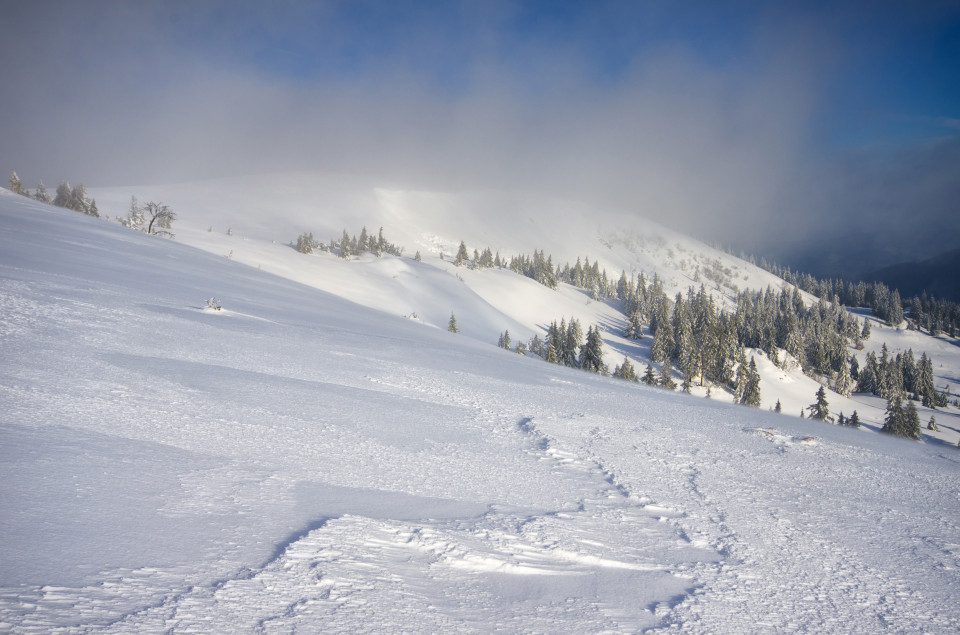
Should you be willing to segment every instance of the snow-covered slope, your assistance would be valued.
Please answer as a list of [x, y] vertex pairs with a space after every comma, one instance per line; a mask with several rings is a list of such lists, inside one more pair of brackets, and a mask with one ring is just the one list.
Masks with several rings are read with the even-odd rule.
[[[179, 241], [380, 310], [444, 328], [453, 312], [464, 335], [494, 345], [503, 331], [509, 331], [514, 342], [542, 334], [553, 320], [577, 318], [584, 326], [599, 325], [604, 329], [605, 360], [611, 370], [628, 355], [641, 373], [649, 358], [650, 338], [638, 342], [620, 337], [627, 321], [617, 305], [591, 300], [588, 293], [563, 284], [556, 292], [507, 270], [472, 270], [454, 267], [451, 259], [462, 239], [471, 251], [488, 247], [506, 257], [541, 249], [555, 258], [556, 265], [589, 256], [616, 278], [623, 270], [630, 276], [643, 272], [649, 280], [659, 275], [669, 296], [704, 284], [716, 301], [727, 304], [738, 289], [784, 288], [784, 281], [751, 264], [651, 222], [619, 211], [519, 192], [436, 193], [384, 188], [364, 180], [340, 175], [304, 174], [263, 176], [172, 185], [94, 190], [102, 212], [115, 218], [126, 214], [132, 195], [168, 203], [180, 216], [174, 227]], [[339, 237], [344, 229], [355, 235], [364, 225], [374, 235], [381, 226], [388, 239], [407, 248], [403, 258], [365, 256], [346, 262], [329, 253], [303, 255], [289, 246], [297, 235], [310, 230], [320, 242]], [[820, 384], [796, 368], [783, 370], [758, 355], [762, 408], [771, 409], [779, 400], [786, 414], [796, 415], [812, 403]], [[960, 346], [916, 334], [911, 345], [909, 336], [875, 323], [870, 347], [879, 348], [884, 340], [896, 351], [913, 346], [916, 355], [925, 350], [941, 365], [935, 369], [938, 389], [960, 377]], [[863, 422], [882, 425], [885, 404], [880, 399], [831, 395], [832, 412], [857, 412]], [[936, 438], [956, 444], [960, 422], [948, 416]], [[712, 398], [730, 401], [733, 394], [714, 387]], [[421, 251], [423, 262], [412, 260], [415, 251]], [[692, 392], [703, 396], [707, 389], [697, 386]], [[924, 424], [932, 413], [921, 408]]]
[[[17, 632], [81, 631], [132, 632], [318, 632], [635, 631], [656, 626], [717, 633], [772, 630], [955, 632], [960, 626], [960, 500], [957, 495], [960, 451], [932, 438], [916, 443], [673, 394], [546, 364], [404, 318], [407, 308], [379, 312], [270, 272], [276, 261], [264, 262], [264, 270], [0, 191], [0, 480], [0, 628]], [[410, 260], [378, 262], [415, 289], [439, 270], [422, 272]], [[223, 312], [204, 308], [211, 294], [223, 299]], [[489, 306], [479, 286], [471, 288], [477, 307]]]
[[[143, 200], [163, 200], [181, 215], [177, 223], [178, 239], [210, 250], [221, 245], [196, 233], [225, 233], [229, 228], [238, 241], [272, 241], [285, 245], [307, 230], [321, 241], [339, 237], [344, 229], [356, 235], [364, 224], [373, 233], [381, 226], [390, 240], [405, 247], [408, 256], [419, 250], [425, 258], [453, 255], [462, 239], [471, 250], [489, 247], [506, 257], [539, 249], [553, 256], [556, 264], [573, 263], [580, 256], [596, 260], [613, 275], [658, 272], [670, 296], [702, 281], [709, 286], [716, 287], [706, 276], [696, 277], [715, 265], [727, 271], [718, 294], [736, 288], [764, 289], [768, 286], [780, 287], [784, 281], [759, 268], [657, 224], [637, 217], [636, 210], [618, 210], [521, 192], [423, 192], [384, 187], [357, 178], [338, 175], [306, 174], [264, 176], [159, 186], [105, 188], [92, 190], [102, 211], [115, 216], [126, 214], [132, 194]], [[222, 245], [234, 249], [234, 258], [244, 258], [234, 245]]]

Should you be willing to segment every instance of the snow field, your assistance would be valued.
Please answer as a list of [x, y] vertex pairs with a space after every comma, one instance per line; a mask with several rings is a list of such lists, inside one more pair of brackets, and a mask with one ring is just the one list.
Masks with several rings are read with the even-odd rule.
[[[960, 586], [960, 453], [930, 437], [923, 444], [656, 390], [551, 365], [496, 349], [488, 339], [450, 334], [401, 317], [403, 311], [378, 312], [242, 263], [0, 193], [0, 403], [0, 479], [0, 623], [14, 632], [420, 631], [633, 632], [648, 628], [693, 631], [955, 632], [960, 626], [956, 597]], [[203, 310], [209, 296], [222, 298], [223, 312]], [[577, 293], [567, 289], [555, 296], [575, 302]]]

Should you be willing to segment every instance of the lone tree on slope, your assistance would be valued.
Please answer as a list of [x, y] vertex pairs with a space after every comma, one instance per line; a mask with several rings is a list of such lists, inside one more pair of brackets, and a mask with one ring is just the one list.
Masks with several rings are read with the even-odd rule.
[[810, 418], [818, 420], [826, 420], [829, 414], [828, 404], [824, 387], [821, 385], [816, 394], [816, 402], [809, 406], [811, 414]]
[[455, 316], [452, 311], [448, 324], [448, 331], [452, 333], [458, 333], [459, 331]]
[[145, 217], [149, 219], [146, 233], [170, 237], [174, 236], [169, 230], [174, 219], [176, 219], [176, 214], [166, 205], [151, 201], [146, 204], [144, 211]]
[[8, 188], [11, 192], [25, 196], [28, 196], [27, 192], [23, 189], [22, 183], [15, 171], [13, 171], [9, 179], [8, 184]]

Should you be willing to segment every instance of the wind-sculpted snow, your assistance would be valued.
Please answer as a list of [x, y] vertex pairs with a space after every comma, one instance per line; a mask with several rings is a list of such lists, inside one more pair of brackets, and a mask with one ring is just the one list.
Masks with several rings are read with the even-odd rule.
[[[16, 632], [634, 632], [650, 628], [702, 632], [956, 632], [960, 627], [960, 497], [960, 451], [930, 438], [920, 443], [673, 394], [547, 364], [346, 300], [223, 258], [0, 192], [0, 630]], [[224, 311], [205, 311], [205, 300], [216, 293]]]

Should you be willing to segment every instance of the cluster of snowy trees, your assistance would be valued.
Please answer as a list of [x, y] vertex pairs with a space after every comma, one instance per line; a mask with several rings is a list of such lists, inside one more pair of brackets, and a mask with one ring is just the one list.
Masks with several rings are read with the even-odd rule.
[[[81, 182], [72, 188], [68, 182], [62, 182], [56, 189], [55, 196], [51, 199], [41, 179], [33, 195], [23, 187], [17, 174], [13, 172], [9, 180], [8, 187], [12, 192], [33, 198], [38, 201], [69, 209], [98, 218], [100, 217], [95, 198], [88, 197], [84, 186]], [[118, 217], [118, 221], [126, 227], [152, 234], [170, 237], [174, 236], [170, 230], [172, 223], [176, 218], [176, 214], [165, 204], [151, 201], [141, 207], [136, 197], [132, 195], [130, 208], [126, 217]]]
[[99, 213], [95, 199], [88, 197], [84, 186], [81, 182], [72, 188], [68, 182], [62, 182], [56, 189], [55, 195], [52, 199], [41, 179], [32, 195], [28, 189], [24, 188], [15, 170], [11, 175], [8, 182], [8, 189], [17, 194], [32, 198], [38, 201], [69, 209], [99, 218]]
[[370, 235], [364, 225], [358, 238], [356, 234], [351, 236], [344, 228], [340, 240], [331, 239], [328, 245], [321, 243], [315, 239], [312, 233], [304, 233], [297, 237], [294, 246], [300, 253], [309, 254], [316, 251], [335, 252], [342, 258], [346, 259], [368, 252], [372, 253], [379, 257], [386, 253], [400, 257], [405, 249], [391, 242], [384, 237], [383, 228], [380, 228], [377, 236]]
[[921, 331], [926, 330], [930, 335], [935, 336], [942, 334], [946, 334], [952, 337], [960, 336], [960, 304], [930, 297], [925, 292], [920, 296], [915, 296], [907, 302], [908, 310], [907, 317], [910, 327]]
[[582, 263], [579, 257], [574, 267], [567, 263], [562, 266], [554, 265], [553, 258], [542, 250], [534, 250], [533, 254], [518, 254], [507, 259], [501, 257], [499, 252], [494, 253], [488, 246], [481, 252], [474, 248], [472, 259], [465, 243], [461, 241], [454, 263], [458, 266], [466, 265], [473, 269], [496, 268], [501, 269], [506, 268], [514, 272], [532, 279], [552, 289], [556, 289], [561, 282], [590, 291], [593, 299], [624, 299], [628, 283], [625, 271], [621, 272], [620, 281], [615, 283], [605, 270], [600, 270], [598, 261], [591, 264], [588, 257]]
[[498, 252], [495, 257], [488, 246], [482, 253], [474, 248], [472, 259], [464, 241], [461, 241], [454, 262], [455, 266], [467, 266], [471, 269], [499, 268], [503, 268], [503, 263]]
[[[536, 334], [524, 348], [548, 362], [580, 369], [599, 374], [608, 375], [609, 371], [603, 360], [603, 344], [599, 327], [590, 326], [585, 337], [579, 320], [571, 318], [569, 325], [564, 317], [559, 324], [553, 320], [547, 332], [546, 339], [542, 340]], [[504, 333], [499, 340], [502, 348], [509, 348], [509, 333]], [[518, 343], [518, 352], [523, 352], [520, 348]]]
[[913, 401], [908, 401], [904, 408], [900, 395], [894, 395], [888, 400], [885, 415], [884, 424], [881, 431], [886, 433], [905, 438], [914, 439], [919, 439], [921, 434], [919, 416]]
[[553, 265], [552, 256], [546, 256], [542, 250], [535, 250], [532, 257], [521, 254], [512, 257], [507, 265], [510, 270], [532, 279], [545, 286], [552, 289], [557, 289], [559, 282]]
[[803, 290], [823, 299], [837, 297], [844, 305], [858, 307], [869, 307], [875, 316], [894, 326], [899, 326], [905, 318], [910, 328], [925, 330], [932, 335], [946, 334], [952, 337], [960, 336], [960, 304], [930, 297], [925, 292], [919, 297], [915, 296], [906, 302], [907, 312], [898, 290], [889, 288], [881, 282], [845, 281], [841, 279], [818, 279], [808, 274], [798, 274], [762, 259], [758, 265]]
[[[816, 401], [809, 406], [810, 418], [822, 421], [833, 421], [829, 415], [829, 405], [824, 387], [821, 385], [816, 394]], [[855, 409], [853, 413], [848, 419], [842, 412], [839, 413], [836, 423], [839, 425], [856, 428], [860, 428], [860, 422], [858, 414]], [[779, 399], [776, 406], [779, 413]], [[801, 410], [801, 418], [804, 414]]]
[[297, 237], [295, 245], [298, 252], [308, 254], [312, 253], [318, 249], [325, 250], [325, 246], [314, 239], [312, 232], [310, 233], [304, 233]]
[[635, 285], [630, 285], [624, 303], [628, 324], [623, 335], [634, 338], [642, 337], [641, 325], [646, 321], [654, 338], [651, 348], [651, 358], [653, 362], [674, 361], [687, 383], [696, 379], [701, 386], [706, 381], [728, 386], [740, 392], [735, 371], [746, 366], [746, 348], [760, 349], [775, 363], [783, 363], [780, 357], [782, 350], [794, 358], [805, 370], [833, 378], [838, 393], [848, 394], [852, 387], [846, 346], [861, 346], [863, 337], [869, 337], [869, 326], [864, 327], [839, 304], [819, 302], [810, 308], [806, 307], [798, 289], [759, 292], [741, 291], [736, 298], [736, 309], [732, 312], [721, 311], [702, 285], [696, 293], [690, 287], [685, 298], [680, 292], [671, 303], [656, 276], [652, 284], [644, 288], [642, 274]]
[[347, 259], [353, 256], [358, 256], [369, 251], [379, 257], [385, 253], [400, 257], [405, 249], [391, 242], [384, 237], [383, 228], [380, 228], [377, 236], [369, 235], [364, 225], [358, 238], [356, 234], [351, 236], [345, 228], [339, 240], [331, 239], [328, 246], [315, 240], [312, 233], [306, 233], [299, 235], [294, 245], [299, 252], [309, 254], [317, 250], [335, 252], [342, 258]]
[[919, 361], [915, 361], [912, 349], [892, 357], [884, 343], [879, 360], [873, 352], [867, 354], [865, 364], [861, 369], [854, 358], [851, 363], [851, 375], [856, 381], [856, 391], [871, 393], [889, 400], [894, 397], [921, 401], [924, 406], [932, 408], [948, 406], [948, 396], [946, 391], [937, 392], [934, 384], [933, 361], [923, 352]]

